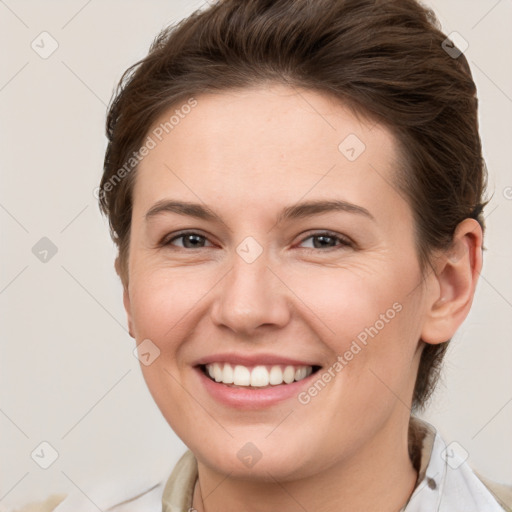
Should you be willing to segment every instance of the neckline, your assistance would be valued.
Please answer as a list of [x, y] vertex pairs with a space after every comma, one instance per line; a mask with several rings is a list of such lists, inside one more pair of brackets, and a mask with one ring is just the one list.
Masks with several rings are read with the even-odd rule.
[[[192, 508], [192, 504], [194, 489], [198, 476], [197, 460], [191, 450], [187, 450], [180, 458], [166, 482], [162, 497], [162, 512], [173, 512], [177, 510], [188, 510]], [[417, 481], [409, 499], [400, 512], [405, 512], [410, 499], [419, 485], [425, 478], [427, 469], [430, 462], [436, 431], [432, 425], [417, 417], [410, 416], [408, 437], [409, 443], [409, 454], [412, 463], [418, 474]]]

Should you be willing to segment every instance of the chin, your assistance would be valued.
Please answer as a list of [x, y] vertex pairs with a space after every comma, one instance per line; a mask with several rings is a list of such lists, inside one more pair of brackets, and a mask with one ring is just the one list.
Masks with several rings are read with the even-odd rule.
[[[242, 443], [241, 448], [239, 442], [233, 441], [216, 449], [212, 447], [206, 451], [203, 446], [198, 449], [192, 445], [191, 449], [199, 462], [215, 472], [228, 475], [232, 478], [265, 482], [284, 481], [290, 481], [308, 477], [323, 469], [320, 464], [314, 462], [314, 453], [306, 453], [289, 442], [287, 444], [288, 450], [278, 449], [274, 444], [261, 442], [257, 445], [250, 442]], [[297, 444], [304, 447], [305, 443]]]

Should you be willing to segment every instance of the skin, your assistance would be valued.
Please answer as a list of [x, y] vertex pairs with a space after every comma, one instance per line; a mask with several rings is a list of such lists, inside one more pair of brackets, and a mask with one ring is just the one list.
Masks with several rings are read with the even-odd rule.
[[[199, 481], [194, 494], [194, 507], [200, 511], [334, 510], [391, 512], [401, 509], [413, 490], [418, 476], [408, 457], [407, 434], [410, 406], [423, 343], [441, 343], [451, 338], [470, 310], [481, 265], [482, 232], [476, 220], [464, 219], [455, 232], [455, 252], [436, 255], [436, 268], [422, 281], [414, 246], [412, 210], [391, 183], [399, 159], [395, 139], [386, 128], [354, 114], [340, 102], [317, 92], [276, 85], [197, 96], [197, 106], [141, 161], [135, 182], [128, 273], [123, 297], [131, 335], [140, 343], [150, 338], [161, 354], [150, 366], [140, 365], [150, 391], [166, 420], [198, 459]], [[403, 309], [305, 406], [295, 397], [265, 409], [242, 411], [218, 403], [208, 394], [192, 366], [199, 357], [222, 352], [269, 353], [318, 362], [325, 370], [347, 351], [357, 335], [373, 324], [397, 302]], [[341, 199], [368, 209], [376, 221], [354, 213], [336, 211], [275, 224], [283, 207], [314, 199]], [[170, 198], [205, 204], [222, 218], [223, 223], [165, 212], [146, 220], [146, 212], [158, 201]], [[338, 145], [351, 133], [365, 143], [366, 150], [352, 163], [339, 151]], [[235, 249], [249, 235], [264, 249], [256, 260], [248, 264]], [[251, 468], [242, 464], [236, 454], [248, 441], [256, 445], [263, 457]], [[185, 228], [205, 237], [179, 238], [166, 246], [158, 243]], [[354, 245], [346, 246], [336, 239], [310, 238], [325, 230], [350, 238]], [[168, 119], [176, 105], [157, 120], [155, 126]]]

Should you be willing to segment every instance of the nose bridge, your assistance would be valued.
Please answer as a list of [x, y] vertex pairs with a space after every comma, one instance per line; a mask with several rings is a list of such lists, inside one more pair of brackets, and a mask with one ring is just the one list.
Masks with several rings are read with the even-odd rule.
[[233, 253], [231, 269], [224, 279], [213, 309], [213, 319], [218, 325], [223, 324], [238, 333], [244, 332], [249, 333], [263, 325], [283, 326], [289, 319], [285, 288], [279, 280], [269, 268], [268, 252], [251, 236], [241, 242]]

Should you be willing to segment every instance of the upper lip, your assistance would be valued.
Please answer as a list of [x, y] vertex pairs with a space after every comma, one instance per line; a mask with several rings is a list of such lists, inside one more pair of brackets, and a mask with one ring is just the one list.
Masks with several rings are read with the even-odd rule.
[[192, 365], [197, 366], [225, 362], [235, 365], [249, 366], [266, 365], [276, 365], [309, 366], [320, 366], [319, 364], [311, 361], [300, 360], [274, 354], [265, 353], [257, 354], [218, 353], [203, 357], [195, 361]]

